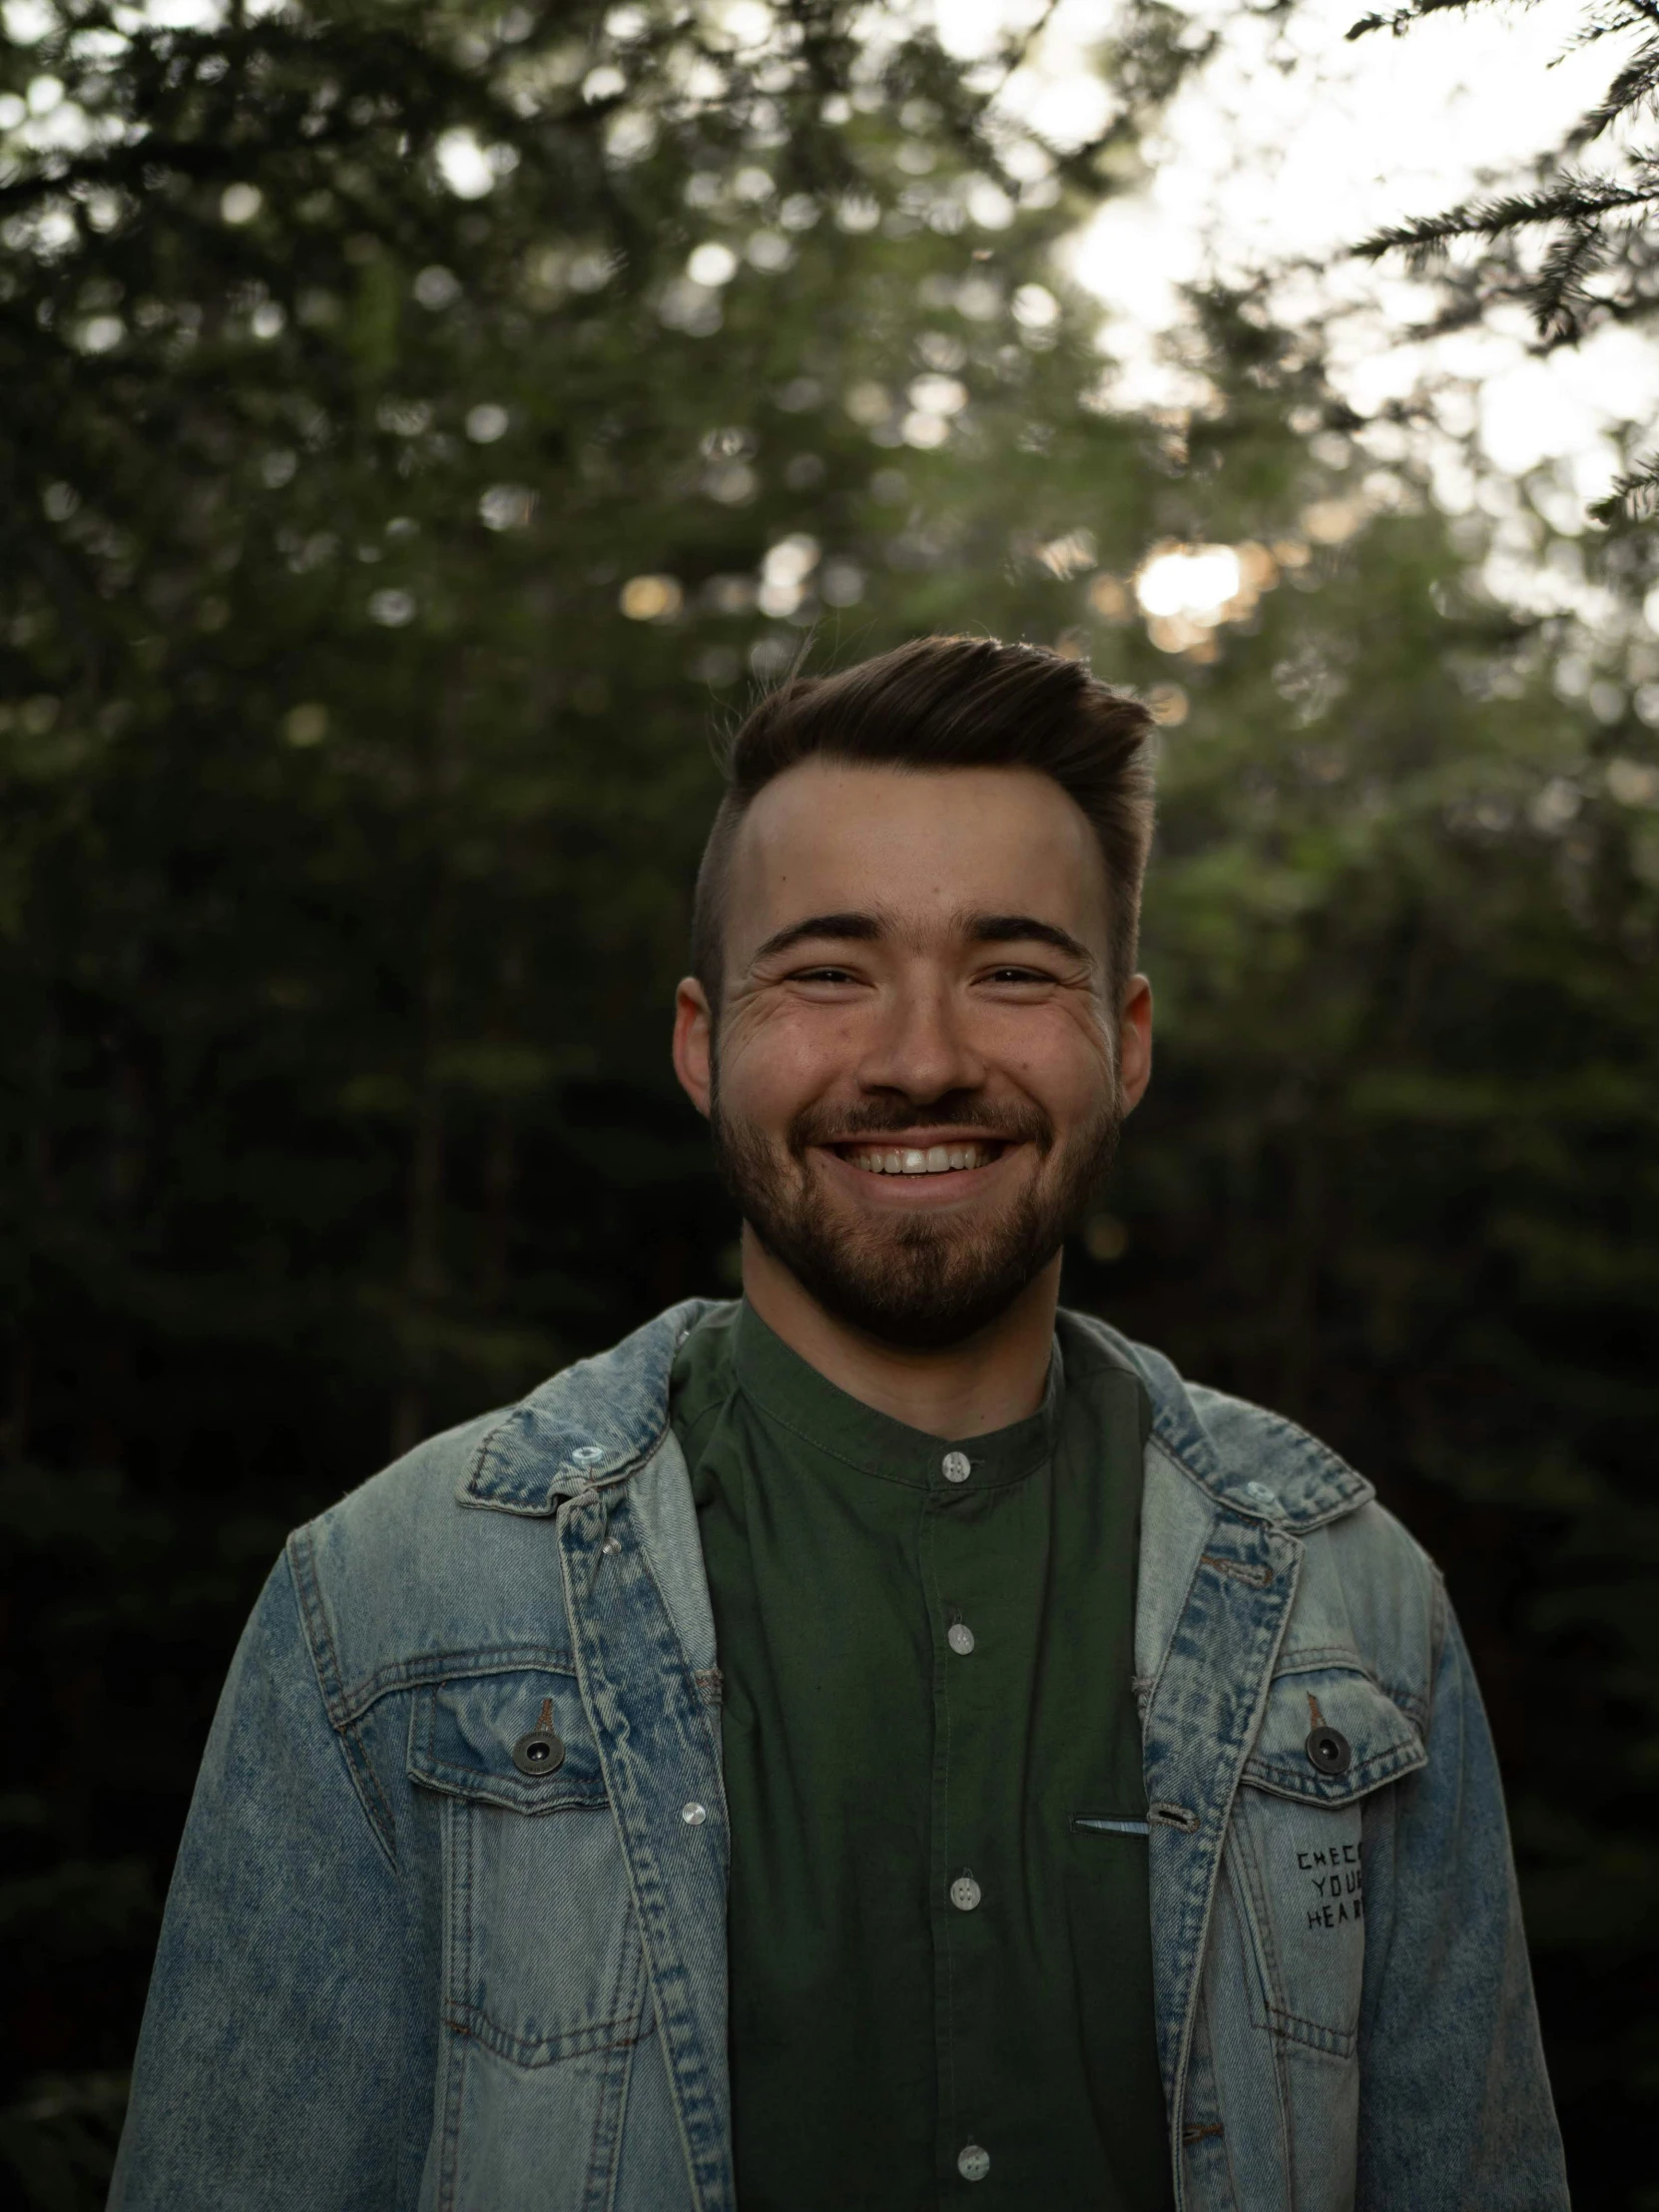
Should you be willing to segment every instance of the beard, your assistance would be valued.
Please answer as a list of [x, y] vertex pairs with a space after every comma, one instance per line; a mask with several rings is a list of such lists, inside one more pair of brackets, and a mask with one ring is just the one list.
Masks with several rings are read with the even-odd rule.
[[1116, 1086], [1096, 1117], [1062, 1144], [1047, 1116], [1032, 1104], [993, 1111], [968, 1091], [951, 1093], [928, 1107], [929, 1129], [958, 1124], [975, 1135], [1034, 1146], [1039, 1168], [1031, 1183], [991, 1217], [970, 1224], [919, 1211], [912, 1217], [847, 1219], [813, 1174], [808, 1155], [816, 1144], [900, 1133], [916, 1124], [916, 1111], [899, 1100], [834, 1114], [811, 1107], [795, 1118], [781, 1146], [722, 1110], [716, 1069], [710, 1113], [715, 1157], [721, 1179], [757, 1238], [827, 1312], [876, 1342], [911, 1351], [939, 1350], [962, 1343], [996, 1320], [1043, 1270], [1078, 1226], [1115, 1153], [1125, 1113]]

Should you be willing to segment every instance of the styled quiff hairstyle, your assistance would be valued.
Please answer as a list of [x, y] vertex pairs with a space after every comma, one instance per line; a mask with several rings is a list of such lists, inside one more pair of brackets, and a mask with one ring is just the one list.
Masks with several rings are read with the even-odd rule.
[[718, 1012], [724, 976], [724, 930], [732, 848], [741, 823], [757, 796], [777, 777], [811, 758], [928, 772], [975, 768], [1029, 768], [1052, 778], [1087, 816], [1103, 854], [1108, 901], [1110, 998], [1115, 1019], [1135, 966], [1142, 884], [1154, 824], [1154, 721], [1146, 706], [1095, 679], [1082, 663], [1040, 648], [963, 635], [922, 638], [830, 676], [790, 678], [757, 705], [723, 749], [726, 789], [703, 854], [696, 886], [691, 947], [694, 972]]

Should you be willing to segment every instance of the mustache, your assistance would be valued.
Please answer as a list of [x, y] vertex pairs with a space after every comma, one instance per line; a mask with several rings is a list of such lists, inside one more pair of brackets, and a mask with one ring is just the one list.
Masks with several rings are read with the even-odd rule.
[[791, 1123], [787, 1140], [791, 1152], [799, 1156], [812, 1146], [849, 1142], [859, 1138], [901, 1134], [923, 1120], [929, 1130], [958, 1128], [966, 1135], [1011, 1143], [1030, 1142], [1046, 1153], [1053, 1143], [1053, 1126], [1047, 1115], [1033, 1105], [1011, 1102], [994, 1105], [963, 1090], [945, 1094], [924, 1109], [901, 1099], [869, 1100], [837, 1109], [818, 1104], [804, 1109]]

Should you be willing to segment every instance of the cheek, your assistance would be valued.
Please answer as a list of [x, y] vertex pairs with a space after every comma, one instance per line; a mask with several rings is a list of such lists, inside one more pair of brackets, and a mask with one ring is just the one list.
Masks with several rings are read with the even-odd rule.
[[1017, 1085], [1045, 1108], [1058, 1125], [1067, 1126], [1093, 1119], [1113, 1089], [1113, 1064], [1109, 1038], [1099, 1022], [1064, 1005], [1044, 1009], [1041, 1021], [1008, 1019], [999, 1036], [989, 1041], [994, 1059]]
[[761, 1124], [786, 1122], [804, 1106], [834, 1087], [857, 1052], [856, 1020], [851, 1011], [834, 1008], [745, 1008], [733, 1015], [721, 1040], [720, 1074], [722, 1099], [731, 1111]]

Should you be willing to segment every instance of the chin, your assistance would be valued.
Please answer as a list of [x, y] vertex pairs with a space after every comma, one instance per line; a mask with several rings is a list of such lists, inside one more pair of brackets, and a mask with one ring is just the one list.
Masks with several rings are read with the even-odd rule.
[[878, 1343], [905, 1350], [938, 1351], [965, 1344], [997, 1321], [1053, 1261], [1110, 1161], [1118, 1123], [1110, 1114], [1080, 1140], [1059, 1148], [1014, 1136], [996, 1146], [994, 1158], [945, 1173], [875, 1174], [842, 1158], [833, 1144], [785, 1148], [718, 1114], [713, 1118], [717, 1160], [723, 1180], [761, 1246], [828, 1315]]
[[998, 1207], [990, 1218], [941, 1218], [937, 1213], [889, 1214], [883, 1221], [843, 1217], [839, 1209], [800, 1209], [788, 1219], [749, 1220], [759, 1241], [827, 1313], [874, 1342], [909, 1351], [940, 1351], [964, 1344], [993, 1324], [1046, 1268], [1062, 1242], [1028, 1198], [1022, 1203]]

